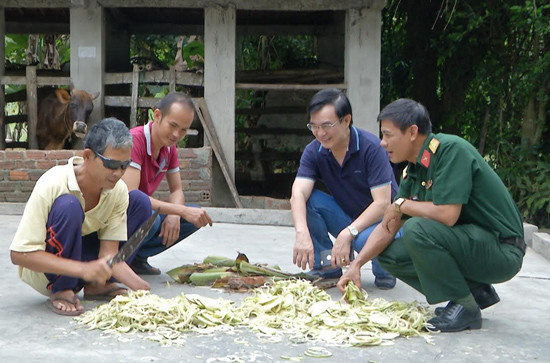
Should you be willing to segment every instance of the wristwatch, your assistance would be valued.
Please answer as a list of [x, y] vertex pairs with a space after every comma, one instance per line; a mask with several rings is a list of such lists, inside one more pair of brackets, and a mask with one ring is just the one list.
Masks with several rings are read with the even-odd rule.
[[358, 234], [359, 233], [356, 227], [352, 225], [349, 225], [347, 228], [353, 237], [355, 238]]
[[395, 208], [396, 212], [401, 213], [401, 205], [407, 200], [404, 198], [398, 198], [394, 203]]

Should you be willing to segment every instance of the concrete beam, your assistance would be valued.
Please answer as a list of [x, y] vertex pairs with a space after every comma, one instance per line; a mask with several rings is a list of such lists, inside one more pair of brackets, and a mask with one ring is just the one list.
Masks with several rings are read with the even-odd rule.
[[[99, 0], [100, 4], [105, 7], [173, 7], [204, 8], [205, 6], [219, 6], [224, 7], [233, 6], [240, 10], [275, 10], [282, 11], [287, 10], [310, 11], [337, 10], [344, 10], [352, 8], [382, 9], [385, 5], [385, 0], [241, 0], [237, 1], [233, 0], [218, 0], [206, 2], [202, 0], [104, 0]], [[10, 1], [18, 1], [16, 0], [7, 0]], [[25, 2], [32, 2], [31, 0]]]
[[100, 121], [103, 117], [103, 86], [105, 63], [105, 22], [104, 9], [94, 0], [88, 0], [86, 6], [75, 6], [70, 9], [71, 58], [70, 70], [71, 74], [71, 79], [75, 88], [85, 90], [91, 93], [99, 92], [100, 96], [94, 100], [94, 108], [89, 121], [90, 126]]
[[3, 0], [4, 7], [9, 8], [27, 7], [30, 8], [66, 8], [71, 6], [71, 0], [49, 0], [45, 1], [27, 0]]
[[[236, 9], [232, 6], [225, 7], [217, 6], [212, 6], [205, 9], [205, 29], [204, 40], [205, 48], [204, 81], [204, 97], [217, 133], [220, 138], [221, 147], [228, 163], [227, 168], [234, 182], [235, 172], [235, 60], [236, 38]], [[212, 200], [214, 206], [234, 206], [230, 193], [217, 160], [213, 163]]]
[[345, 29], [345, 78], [347, 85], [347, 94], [352, 105], [354, 125], [378, 135], [379, 129], [376, 119], [380, 109], [380, 78], [381, 56], [381, 9], [351, 9], [346, 12]]
[[[310, 11], [337, 10], [344, 10], [354, 8], [381, 9], [385, 6], [386, 0], [241, 0], [237, 1], [233, 0], [217, 0], [213, 1], [195, 0], [98, 0], [99, 4], [104, 7], [153, 7], [157, 8], [168, 7], [203, 8], [210, 5], [223, 7], [234, 6], [238, 9], [247, 10], [277, 10], [282, 11], [287, 10]], [[49, 0], [45, 1], [27, 0], [3, 0], [4, 7], [54, 8], [66, 8], [72, 6], [83, 6], [95, 0]]]
[[251, 224], [258, 225], [287, 226], [293, 226], [292, 216], [290, 210], [257, 209], [242, 209], [228, 208], [206, 207], [205, 209], [215, 223]]

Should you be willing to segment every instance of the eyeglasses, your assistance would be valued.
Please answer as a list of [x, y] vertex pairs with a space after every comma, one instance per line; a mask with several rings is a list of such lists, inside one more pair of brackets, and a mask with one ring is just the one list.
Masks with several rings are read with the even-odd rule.
[[325, 132], [327, 131], [334, 127], [337, 123], [337, 122], [332, 123], [328, 122], [325, 122], [320, 125], [309, 123], [306, 125], [309, 130], [313, 132], [315, 132], [319, 130], [320, 127]]
[[131, 162], [131, 159], [126, 161], [122, 161], [108, 158], [99, 153], [95, 151], [93, 151], [95, 155], [99, 157], [102, 161], [104, 167], [112, 170], [116, 170], [120, 169], [125, 170]]

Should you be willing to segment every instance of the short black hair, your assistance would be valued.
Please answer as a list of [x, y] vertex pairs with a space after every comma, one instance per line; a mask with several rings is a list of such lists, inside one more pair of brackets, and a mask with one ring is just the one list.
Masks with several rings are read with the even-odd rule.
[[171, 107], [174, 103], [178, 103], [187, 107], [194, 113], [195, 111], [193, 102], [191, 98], [185, 94], [180, 92], [171, 92], [161, 99], [157, 107], [161, 112], [163, 116], [169, 114]]
[[432, 125], [429, 114], [426, 108], [420, 103], [410, 99], [403, 98], [392, 102], [381, 111], [377, 118], [378, 122], [389, 119], [403, 132], [409, 127], [417, 124], [419, 133], [425, 135], [432, 133]]
[[[327, 105], [334, 105], [335, 112], [339, 119], [341, 119], [347, 115], [352, 116], [352, 109], [351, 104], [347, 96], [340, 90], [332, 88], [334, 89], [325, 89], [318, 92], [313, 96], [308, 106], [307, 110], [308, 120], [311, 116], [311, 114], [319, 110]], [[351, 119], [350, 126], [353, 122], [353, 116]]]

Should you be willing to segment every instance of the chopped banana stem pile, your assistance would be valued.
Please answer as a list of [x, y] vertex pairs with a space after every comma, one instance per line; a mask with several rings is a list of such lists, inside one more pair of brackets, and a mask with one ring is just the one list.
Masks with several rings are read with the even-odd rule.
[[286, 336], [293, 343], [312, 341], [323, 342], [328, 345], [351, 346], [364, 346], [390, 344], [392, 339], [401, 336], [428, 336], [424, 326], [430, 315], [427, 309], [417, 303], [391, 302], [381, 299], [368, 300], [366, 294], [350, 283], [343, 298], [339, 301], [333, 301], [325, 291], [304, 280], [285, 280], [253, 290], [254, 294], [246, 298], [237, 308], [231, 300], [209, 298], [193, 294], [181, 295], [171, 299], [162, 298], [146, 291], [130, 292], [126, 295], [117, 297], [107, 304], [100, 305], [75, 319], [79, 324], [87, 326], [89, 330], [97, 329], [110, 333], [146, 333], [146, 337], [167, 345], [184, 345], [184, 333], [189, 331], [203, 333], [231, 329], [238, 326], [249, 327], [261, 337], [273, 340], [281, 340]]

